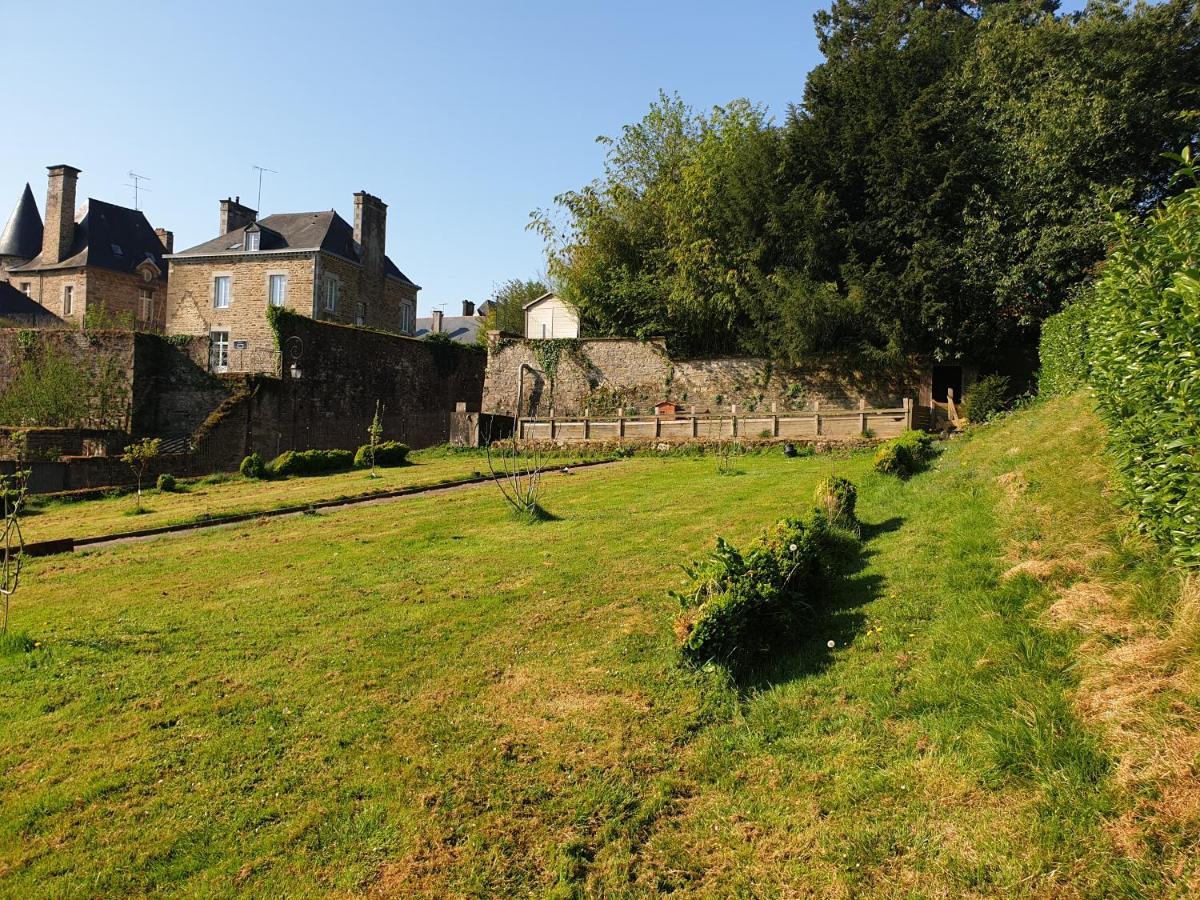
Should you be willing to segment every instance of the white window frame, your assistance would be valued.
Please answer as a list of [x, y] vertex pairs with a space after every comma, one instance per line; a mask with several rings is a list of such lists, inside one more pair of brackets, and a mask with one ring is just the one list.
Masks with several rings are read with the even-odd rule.
[[[268, 306], [281, 307], [286, 306], [288, 281], [288, 276], [286, 272], [270, 272], [267, 276], [267, 300]], [[281, 287], [277, 303], [273, 291], [273, 286], [276, 282], [276, 278], [280, 280]]]
[[355, 324], [359, 326], [365, 326], [367, 317], [367, 303], [360, 301], [356, 305], [356, 311]]
[[[210, 362], [213, 372], [224, 373], [229, 371], [230, 350], [232, 343], [229, 329], [211, 329], [210, 334]], [[225, 339], [221, 341], [216, 340], [218, 335], [222, 335]]]
[[[213, 278], [212, 299], [213, 309], [220, 310], [230, 309], [232, 302], [232, 275], [229, 273], [214, 273]], [[218, 291], [218, 284], [224, 281], [226, 288], [224, 295], [224, 303], [220, 303], [221, 297]]]
[[248, 252], [255, 252], [260, 250], [261, 244], [261, 231], [246, 232], [244, 243], [244, 249]]
[[325, 312], [337, 313], [339, 300], [340, 288], [340, 280], [335, 275], [327, 274], [323, 277], [322, 288], [323, 299], [322, 302], [322, 307]]
[[20, 289], [23, 294], [28, 297], [31, 297], [31, 289], [32, 287], [31, 282], [20, 282]]
[[62, 300], [63, 316], [73, 315], [74, 303], [74, 284], [65, 284], [62, 289]]
[[154, 297], [153, 290], [149, 288], [139, 288], [139, 311], [142, 321], [147, 322], [154, 322]]
[[415, 316], [413, 304], [404, 301], [401, 306], [401, 320], [400, 325], [402, 333], [411, 334], [415, 331]]

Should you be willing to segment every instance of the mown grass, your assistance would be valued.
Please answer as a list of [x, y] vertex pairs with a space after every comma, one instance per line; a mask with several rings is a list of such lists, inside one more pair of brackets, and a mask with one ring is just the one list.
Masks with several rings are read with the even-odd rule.
[[[490, 487], [35, 561], [13, 609], [14, 625], [37, 644], [0, 656], [0, 890], [16, 895], [121, 893], [645, 896], [671, 890], [708, 896], [1146, 895], [1181, 890], [1191, 875], [1161, 863], [1163, 840], [1189, 847], [1186, 827], [1157, 839], [1153, 853], [1117, 827], [1138, 805], [1119, 772], [1120, 750], [1080, 709], [1079, 633], [1045, 617], [1065, 581], [1005, 573], [1013, 566], [1013, 537], [1035, 527], [1024, 523], [1003, 476], [1058, 431], [1066, 443], [1055, 451], [1095, 452], [1087, 433], [1069, 432], [1043, 407], [955, 441], [929, 471], [903, 482], [869, 473], [869, 456], [739, 459], [737, 477], [721, 477], [713, 459], [634, 459], [550, 482], [545, 506], [557, 518], [529, 526], [511, 521]], [[856, 570], [815, 607], [808, 638], [771, 666], [732, 682], [718, 670], [691, 671], [678, 665], [668, 589], [682, 586], [678, 566], [711, 548], [716, 533], [741, 543], [777, 519], [811, 504], [814, 485], [833, 470], [858, 482], [866, 548]], [[1047, 464], [1046, 507], [1073, 470]]]
[[[489, 473], [482, 451], [437, 448], [413, 453], [409, 465], [388, 468], [379, 467], [374, 478], [369, 471], [357, 470], [325, 475], [259, 480], [228, 474], [179, 481], [178, 492], [144, 491], [142, 511], [138, 512], [134, 497], [126, 492], [85, 500], [31, 498], [25, 524], [25, 538], [32, 541], [99, 536], [151, 528], [200, 522], [224, 516], [259, 513], [289, 507], [379, 494], [403, 488], [437, 486]], [[548, 455], [547, 464], [557, 465], [581, 459], [602, 458], [581, 454]]]

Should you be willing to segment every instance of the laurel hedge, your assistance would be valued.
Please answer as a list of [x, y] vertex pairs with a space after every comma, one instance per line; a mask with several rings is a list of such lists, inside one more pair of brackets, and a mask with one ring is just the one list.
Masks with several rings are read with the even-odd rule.
[[1193, 185], [1141, 221], [1129, 219], [1118, 222], [1118, 238], [1097, 281], [1079, 302], [1045, 323], [1042, 342], [1042, 386], [1049, 394], [1064, 391], [1085, 382], [1091, 387], [1108, 431], [1109, 447], [1142, 530], [1172, 548], [1179, 563], [1200, 567], [1200, 182], [1190, 156], [1184, 154], [1181, 175]]

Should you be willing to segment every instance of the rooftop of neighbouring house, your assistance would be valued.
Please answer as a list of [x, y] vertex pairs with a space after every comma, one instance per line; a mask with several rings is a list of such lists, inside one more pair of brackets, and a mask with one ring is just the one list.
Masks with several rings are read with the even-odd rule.
[[[446, 334], [456, 342], [466, 344], [476, 344], [483, 320], [475, 316], [448, 316], [442, 318], [441, 332]], [[433, 331], [434, 319], [430, 317], [420, 317], [415, 320], [415, 326], [414, 336], [418, 338], [428, 337]]]
[[[274, 214], [169, 256], [173, 260], [207, 257], [240, 256], [248, 253], [325, 252], [361, 264], [362, 260], [362, 248], [354, 238], [353, 227], [335, 211]], [[386, 274], [419, 289], [394, 263], [390, 258], [385, 256]], [[245, 249], [246, 233], [255, 228], [261, 235], [258, 251]]]
[[150, 261], [165, 276], [167, 269], [164, 261], [165, 249], [160, 239], [142, 212], [91, 198], [90, 197], [76, 219], [71, 247], [60, 262], [43, 264], [40, 242], [37, 255], [25, 264], [9, 271], [16, 273], [91, 266], [124, 273], [134, 273], [143, 262]]

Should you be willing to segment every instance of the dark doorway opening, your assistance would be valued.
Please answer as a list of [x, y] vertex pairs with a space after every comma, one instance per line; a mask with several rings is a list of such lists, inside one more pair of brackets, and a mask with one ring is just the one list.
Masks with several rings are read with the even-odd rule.
[[934, 365], [932, 375], [932, 395], [934, 400], [938, 402], [946, 402], [948, 398], [948, 389], [952, 389], [956, 402], [962, 401], [963, 371], [961, 365]]

